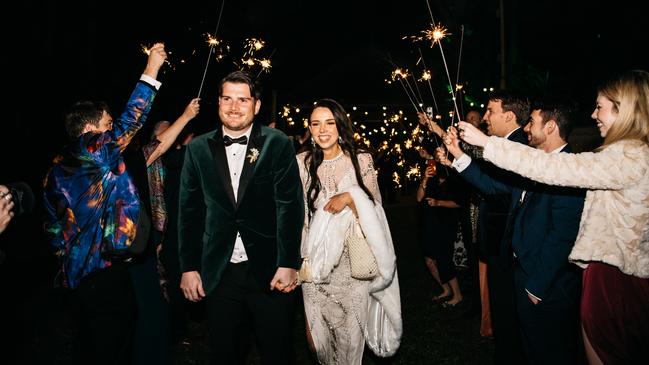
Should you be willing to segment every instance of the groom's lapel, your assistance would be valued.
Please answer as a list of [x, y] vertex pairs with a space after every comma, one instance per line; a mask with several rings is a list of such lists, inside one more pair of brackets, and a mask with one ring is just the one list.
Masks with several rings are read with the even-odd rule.
[[253, 177], [256, 164], [259, 163], [259, 157], [260, 157], [266, 136], [261, 134], [261, 125], [255, 122], [253, 125], [246, 152], [245, 159], [239, 183], [236, 206], [238, 207], [244, 196], [251, 179]]
[[224, 191], [229, 199], [234, 208], [236, 205], [234, 197], [227, 158], [223, 141], [222, 131], [219, 127], [212, 137], [208, 138], [208, 143], [215, 161], [217, 174], [220, 178], [223, 185]]

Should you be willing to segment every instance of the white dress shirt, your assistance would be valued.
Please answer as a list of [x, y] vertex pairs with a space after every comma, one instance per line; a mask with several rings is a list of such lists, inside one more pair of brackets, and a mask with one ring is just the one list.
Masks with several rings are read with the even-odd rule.
[[[232, 187], [234, 193], [235, 203], [237, 198], [240, 177], [245, 159], [245, 154], [247, 150], [247, 145], [237, 143], [233, 143], [225, 148]], [[243, 262], [248, 260], [248, 258], [239, 232], [238, 231], [233, 252], [231, 257], [230, 262], [235, 263]], [[247, 137], [249, 142], [252, 126], [243, 134]], [[233, 138], [223, 130], [223, 136], [227, 135]]]

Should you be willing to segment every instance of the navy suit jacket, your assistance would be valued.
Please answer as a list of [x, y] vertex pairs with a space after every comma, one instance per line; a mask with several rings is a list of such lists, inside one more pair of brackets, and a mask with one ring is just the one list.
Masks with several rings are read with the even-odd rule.
[[[479, 205], [478, 226], [477, 236], [479, 248], [479, 252], [482, 257], [499, 255], [502, 238], [505, 230], [511, 199], [509, 192], [480, 193], [481, 200]], [[511, 186], [520, 185], [522, 178], [516, 174], [497, 167], [491, 163], [481, 159], [474, 162], [479, 164], [484, 174], [492, 179]], [[521, 127], [511, 134], [507, 139], [527, 145], [527, 136]]]
[[[475, 163], [471, 163], [460, 175], [486, 194], [508, 193], [511, 195], [510, 214], [505, 231], [507, 236], [511, 231], [511, 241], [506, 235], [501, 242], [501, 251], [505, 260], [512, 261], [512, 249], [525, 276], [524, 288], [543, 301], [551, 295], [553, 288], [560, 286], [572, 292], [571, 296], [579, 292], [579, 279], [573, 265], [568, 262], [568, 256], [573, 246], [578, 232], [585, 194], [584, 190], [580, 189], [552, 186], [536, 183], [529, 180], [522, 180], [523, 184], [509, 185], [488, 175]], [[523, 188], [527, 192], [521, 204]], [[567, 146], [560, 152], [571, 152]]]

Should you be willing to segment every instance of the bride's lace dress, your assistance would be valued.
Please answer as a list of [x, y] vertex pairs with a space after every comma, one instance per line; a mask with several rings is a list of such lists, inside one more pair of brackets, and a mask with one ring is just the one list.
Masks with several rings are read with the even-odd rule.
[[[349, 256], [345, 247], [339, 262], [330, 274], [328, 283], [318, 283], [306, 282], [302, 284], [305, 313], [317, 353], [318, 361], [323, 364], [361, 364], [365, 342], [364, 331], [367, 323], [368, 293], [368, 282], [351, 278]], [[317, 173], [322, 185], [316, 204], [327, 201], [339, 192], [357, 183], [351, 159], [342, 153], [331, 160], [324, 160], [318, 168]], [[381, 204], [381, 200], [376, 175], [371, 156], [365, 153], [358, 156], [362, 181], [372, 194], [376, 204]], [[301, 178], [305, 193], [307, 192], [309, 175], [304, 163], [305, 154], [301, 153], [298, 157]]]

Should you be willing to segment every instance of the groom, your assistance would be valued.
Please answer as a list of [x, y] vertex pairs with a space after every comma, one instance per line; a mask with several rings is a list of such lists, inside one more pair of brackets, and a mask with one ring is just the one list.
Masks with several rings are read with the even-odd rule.
[[180, 287], [187, 299], [195, 302], [205, 298], [213, 363], [233, 364], [242, 362], [245, 358], [246, 327], [253, 327], [258, 351], [264, 364], [293, 364], [292, 330], [295, 297], [293, 291], [297, 285], [297, 270], [300, 264], [300, 239], [304, 216], [303, 194], [294, 152], [291, 142], [282, 132], [252, 122], [260, 107], [260, 90], [251, 76], [236, 70], [221, 80], [219, 91], [219, 116], [222, 123], [220, 128], [196, 138], [188, 145], [181, 180], [179, 208], [179, 254], [182, 276]]

